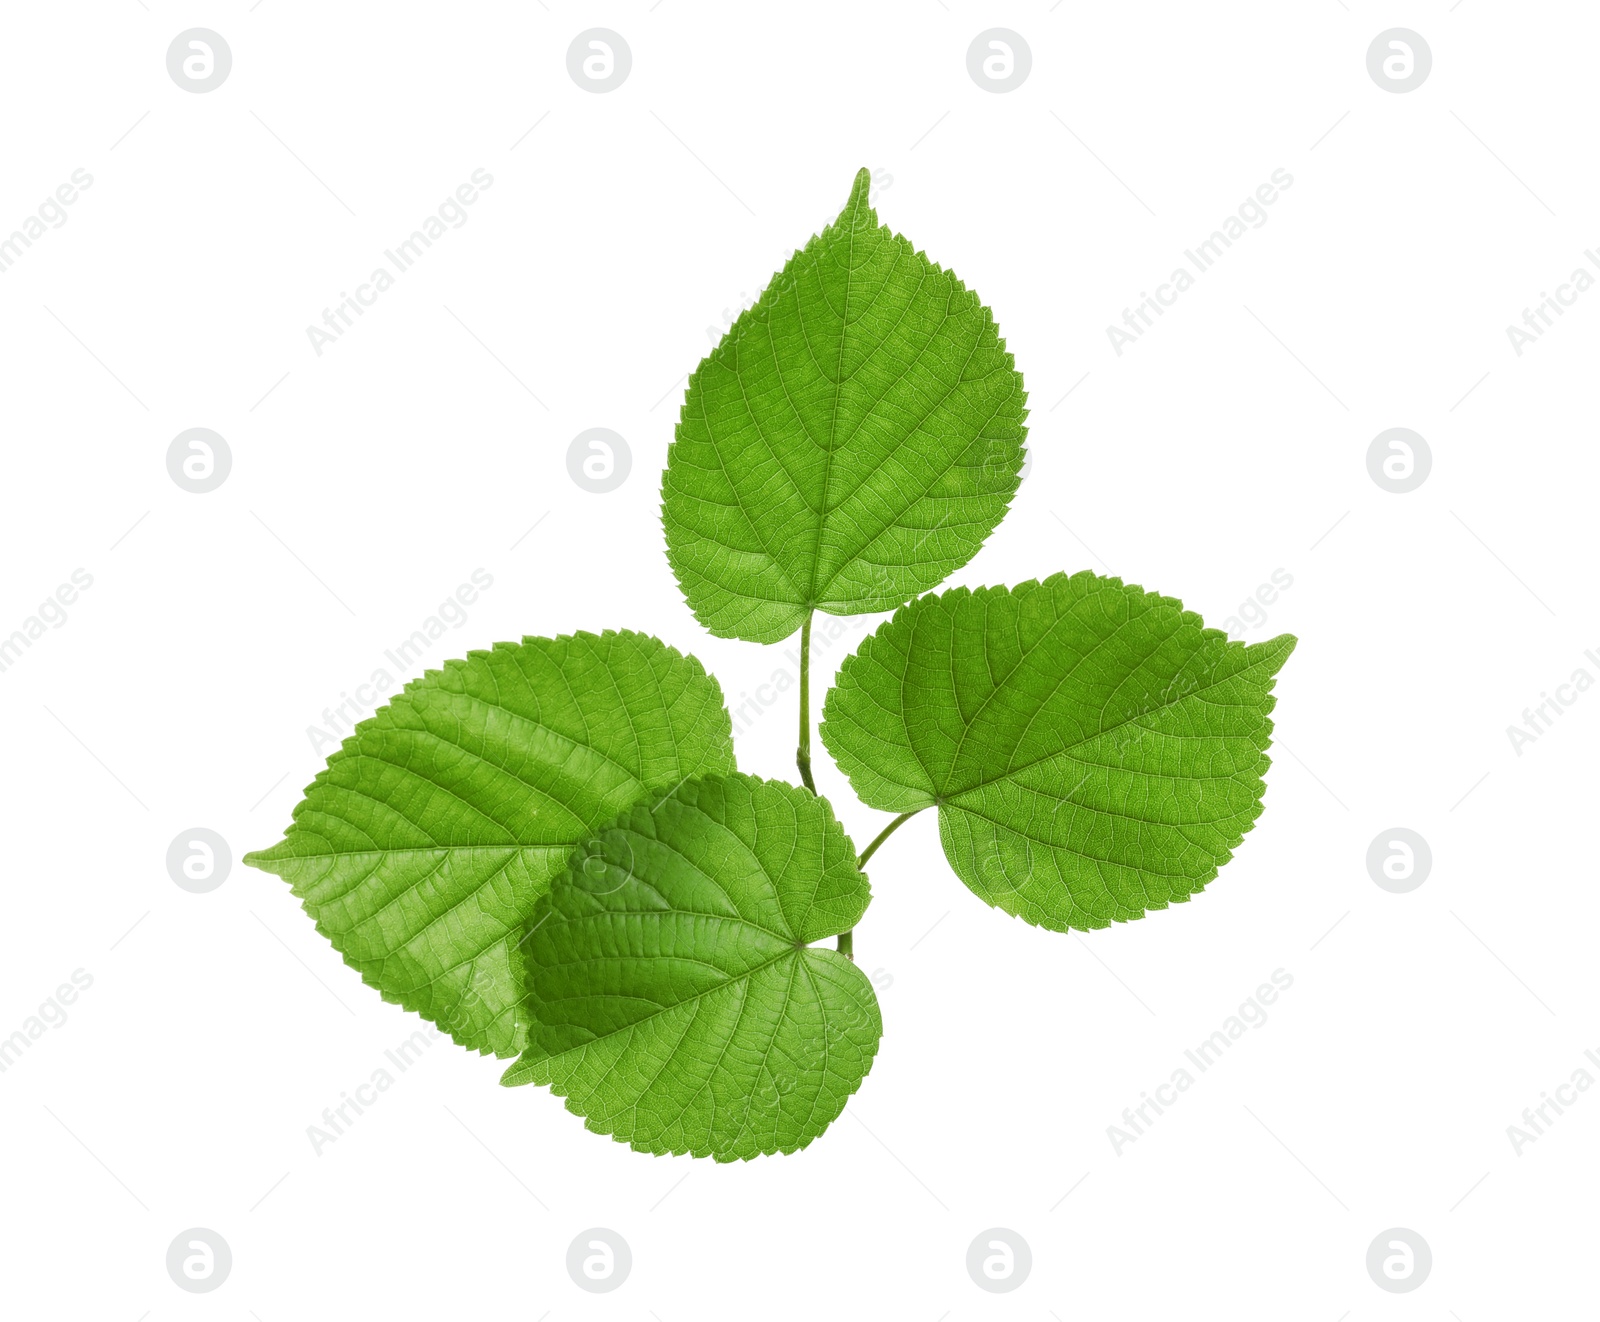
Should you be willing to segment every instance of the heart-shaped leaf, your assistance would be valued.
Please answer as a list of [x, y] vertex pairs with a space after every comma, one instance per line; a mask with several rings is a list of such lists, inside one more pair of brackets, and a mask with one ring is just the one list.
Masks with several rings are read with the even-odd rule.
[[608, 632], [501, 644], [428, 672], [356, 729], [307, 789], [283, 841], [244, 860], [284, 878], [346, 961], [383, 995], [442, 1026], [462, 1045], [506, 1057], [520, 1052], [526, 1037], [518, 1012], [524, 980], [520, 943], [532, 909], [579, 844], [643, 795], [664, 793], [690, 775], [732, 770], [731, 722], [717, 684], [696, 661], [643, 634]]
[[1033, 924], [1057, 930], [1098, 928], [1185, 900], [1209, 883], [1262, 811], [1274, 677], [1296, 644], [1290, 635], [1249, 646], [1229, 640], [1172, 599], [1087, 572], [1007, 588], [959, 589], [922, 599], [899, 611], [846, 660], [825, 704], [821, 738], [862, 799], [874, 808], [902, 813], [937, 804], [943, 850], [960, 879], [983, 899]]
[[527, 938], [530, 1022], [527, 1052], [504, 1076], [505, 1084], [547, 1083], [590, 1128], [649, 1153], [690, 1153], [726, 1161], [804, 1148], [836, 1118], [869, 1069], [883, 1029], [872, 985], [845, 954], [811, 944], [853, 928], [871, 898], [854, 849], [825, 801], [792, 785], [733, 775], [689, 781], [655, 803], [641, 803], [603, 831], [552, 885]]
[[871, 173], [863, 169], [839, 218], [797, 252], [691, 376], [663, 483], [663, 513], [670, 563], [696, 617], [716, 635], [772, 643], [793, 634], [813, 608], [839, 616], [890, 610], [937, 584], [970, 559], [1006, 513], [1022, 465], [1026, 392], [987, 307], [952, 274], [931, 262], [906, 239], [880, 226], [868, 199]]

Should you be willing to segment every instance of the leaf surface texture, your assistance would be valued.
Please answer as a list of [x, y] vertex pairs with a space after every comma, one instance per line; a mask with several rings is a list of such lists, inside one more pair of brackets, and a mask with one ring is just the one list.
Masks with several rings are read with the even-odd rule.
[[862, 169], [842, 214], [794, 256], [691, 376], [663, 482], [663, 515], [671, 564], [695, 616], [716, 635], [772, 643], [793, 634], [813, 607], [838, 616], [890, 610], [935, 585], [970, 559], [1006, 513], [1023, 462], [1025, 391], [989, 310], [969, 288], [879, 222], [868, 200], [870, 173]]
[[307, 789], [283, 841], [244, 860], [287, 880], [324, 935], [384, 998], [421, 1013], [465, 1046], [502, 1056], [515, 1055], [526, 1041], [518, 1010], [524, 983], [521, 937], [535, 905], [578, 845], [644, 795], [666, 792], [690, 775], [733, 770], [731, 724], [720, 690], [697, 661], [637, 632], [608, 632], [502, 643], [428, 672], [356, 729]]
[[1087, 572], [1004, 588], [962, 589], [923, 598], [899, 611], [846, 660], [825, 704], [821, 738], [864, 802], [884, 811], [905, 812], [936, 805], [945, 855], [960, 879], [982, 899], [1033, 924], [1057, 930], [1102, 927], [1186, 900], [1211, 881], [1262, 811], [1274, 677], [1296, 644], [1289, 635], [1250, 646], [1230, 641], [1176, 601]]
[[870, 982], [847, 956], [817, 943], [855, 926], [871, 898], [852, 845], [826, 802], [795, 786], [734, 774], [691, 781], [656, 804], [640, 803], [604, 831], [553, 885], [528, 938], [530, 1028], [527, 1052], [505, 1075], [505, 1084], [546, 1083], [593, 1129], [650, 1153], [690, 1153], [728, 1161], [804, 1148], [836, 1118], [869, 1069], [883, 1028]]

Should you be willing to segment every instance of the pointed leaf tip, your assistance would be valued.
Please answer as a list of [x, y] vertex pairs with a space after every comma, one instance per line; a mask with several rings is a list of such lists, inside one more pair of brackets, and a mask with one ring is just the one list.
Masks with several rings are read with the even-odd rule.
[[1247, 654], [1254, 659], [1258, 658], [1270, 660], [1274, 674], [1281, 669], [1296, 648], [1299, 639], [1294, 635], [1286, 633], [1247, 646]]
[[730, 722], [717, 685], [699, 663], [645, 634], [609, 631], [501, 644], [428, 671], [356, 729], [307, 788], [282, 841], [244, 860], [284, 879], [345, 961], [388, 1000], [420, 1013], [465, 1047], [508, 1057], [528, 1046], [522, 1021], [524, 932], [533, 912], [578, 845], [632, 803], [692, 776], [734, 770]]
[[852, 212], [864, 208], [870, 208], [869, 196], [872, 179], [870, 168], [862, 167], [855, 176], [846, 210]]
[[717, 636], [775, 644], [798, 631], [812, 609], [837, 616], [889, 611], [933, 587], [970, 560], [1010, 506], [1023, 462], [1025, 389], [988, 308], [954, 276], [880, 223], [870, 202], [871, 170], [860, 169], [842, 212], [791, 259], [690, 377], [662, 483], [663, 521], [670, 565], [696, 618]]

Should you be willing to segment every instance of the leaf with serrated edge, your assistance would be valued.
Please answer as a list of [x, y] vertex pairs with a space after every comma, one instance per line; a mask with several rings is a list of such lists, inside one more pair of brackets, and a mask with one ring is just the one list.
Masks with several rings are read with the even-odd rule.
[[869, 202], [870, 172], [862, 169], [841, 216], [797, 252], [691, 376], [663, 482], [663, 515], [670, 562], [696, 618], [715, 635], [771, 643], [792, 635], [812, 608], [839, 616], [890, 610], [937, 584], [969, 560], [1005, 515], [1023, 462], [1025, 391], [988, 308], [961, 281], [883, 226]]
[[789, 784], [734, 775], [690, 781], [657, 803], [639, 803], [579, 854], [539, 908], [527, 943], [530, 1028], [527, 1053], [504, 1076], [503, 1083], [547, 1083], [589, 1127], [650, 1154], [689, 1153], [729, 1161], [804, 1148], [836, 1118], [869, 1069], [883, 1029], [872, 985], [847, 956], [812, 944], [853, 928], [871, 898], [852, 845], [825, 801]]
[[344, 959], [384, 996], [440, 1025], [461, 1045], [502, 1056], [515, 1055], [526, 1042], [519, 1009], [524, 979], [520, 944], [528, 917], [577, 846], [643, 795], [664, 793], [691, 775], [733, 770], [731, 723], [718, 686], [698, 662], [643, 634], [611, 631], [501, 644], [429, 671], [358, 727], [308, 787], [282, 842], [243, 861], [283, 877]]
[[899, 611], [846, 660], [825, 704], [821, 738], [864, 802], [883, 811], [906, 812], [937, 804], [943, 850], [959, 878], [982, 899], [1032, 924], [1056, 930], [1098, 928], [1185, 900], [1209, 883], [1262, 811], [1274, 677], [1296, 644], [1290, 635], [1249, 646], [1231, 641], [1173, 600], [1087, 572], [1004, 588], [960, 589], [922, 599]]

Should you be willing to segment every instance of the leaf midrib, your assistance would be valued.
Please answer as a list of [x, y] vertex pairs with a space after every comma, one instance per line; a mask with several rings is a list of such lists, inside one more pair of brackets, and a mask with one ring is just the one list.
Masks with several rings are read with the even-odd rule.
[[[780, 963], [786, 959], [803, 957], [809, 955], [826, 956], [839, 954], [824, 946], [812, 945], [791, 945], [773, 957], [749, 968], [740, 974], [728, 976], [726, 980], [650, 1012], [638, 1019], [602, 1034], [597, 1033], [588, 1041], [544, 1056], [541, 1062], [554, 1060], [611, 1038], [622, 1032], [629, 1032], [658, 1017], [686, 1006], [694, 1005], [709, 995], [748, 983], [757, 974]], [[562, 968], [577, 968], [591, 961], [583, 960]], [[787, 994], [783, 1003], [785, 1013], [792, 997]], [[646, 960], [650, 956], [637, 956]]]
[[[817, 579], [819, 571], [821, 542], [828, 511], [828, 503], [834, 464], [835, 442], [838, 414], [843, 391], [843, 362], [848, 333], [851, 327], [850, 312], [855, 270], [853, 258], [859, 208], [851, 207], [843, 308], [841, 312], [841, 326], [833, 386], [833, 399], [825, 458], [823, 493], [814, 532], [806, 607], [808, 611], [814, 610], [818, 592]], [[867, 194], [863, 191], [861, 201], [865, 203]]]
[[272, 852], [284, 844], [286, 840], [265, 851], [254, 851], [246, 856], [246, 862], [253, 858], [268, 863], [283, 863], [314, 859], [353, 859], [374, 856], [401, 856], [442, 853], [447, 854], [470, 853], [477, 851], [503, 851], [512, 853], [533, 850], [562, 850], [570, 853], [577, 845], [559, 842], [547, 844], [529, 843], [514, 843], [459, 845], [440, 844], [436, 845], [362, 849], [336, 849], [323, 852], [287, 854], [274, 857]]
[[1085, 746], [1119, 729], [1175, 707], [1255, 668], [1261, 663], [1252, 662], [1248, 667], [1234, 672], [1224, 679], [1188, 691], [1174, 701], [1147, 709], [1085, 737], [1017, 766], [1009, 767], [1003, 772], [950, 792], [940, 792], [936, 801], [947, 803], [1018, 775], [1036, 766]]

